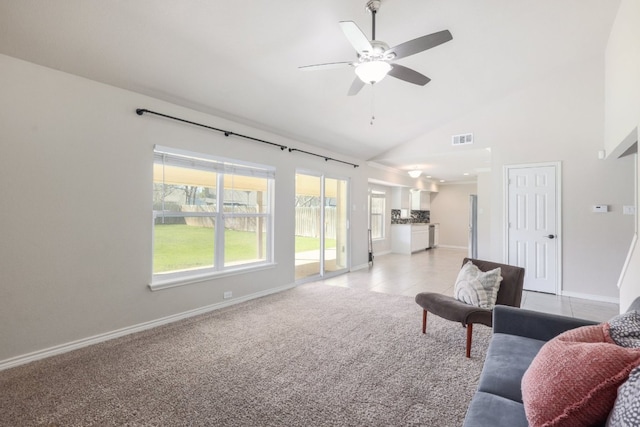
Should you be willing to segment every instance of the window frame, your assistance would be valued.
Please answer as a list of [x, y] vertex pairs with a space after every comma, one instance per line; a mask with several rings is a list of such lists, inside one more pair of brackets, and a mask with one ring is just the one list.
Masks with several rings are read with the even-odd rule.
[[[152, 290], [156, 290], [196, 283], [211, 279], [271, 268], [275, 267], [273, 233], [275, 220], [274, 209], [275, 167], [238, 160], [219, 157], [197, 152], [155, 145], [153, 153], [153, 164], [157, 164], [162, 156], [162, 166], [167, 165], [167, 159], [170, 158], [169, 165], [195, 170], [203, 170], [216, 173], [216, 199], [214, 211], [196, 212], [181, 212], [153, 209], [152, 226], [151, 280], [149, 286]], [[212, 237], [214, 242], [213, 265], [158, 273], [154, 273], [155, 243], [155, 231], [156, 219], [161, 216], [167, 218], [208, 217], [213, 220]], [[263, 220], [263, 231], [266, 235], [264, 258], [253, 261], [225, 265], [225, 221], [234, 218], [252, 218]], [[265, 199], [261, 212], [250, 213], [244, 212], [225, 212], [225, 189], [225, 176], [251, 176], [266, 179]], [[167, 185], [162, 176], [162, 186]], [[164, 190], [162, 203], [164, 208]], [[155, 178], [151, 181], [156, 184]], [[188, 167], [191, 160], [192, 166]]]
[[[386, 192], [379, 190], [371, 189], [369, 193], [369, 229], [371, 229], [372, 235], [372, 240], [384, 240], [386, 237]], [[373, 234], [373, 216], [379, 216], [380, 220], [380, 229], [381, 231], [380, 236], [376, 237]], [[373, 213], [373, 199], [383, 199], [383, 207], [381, 213]]]

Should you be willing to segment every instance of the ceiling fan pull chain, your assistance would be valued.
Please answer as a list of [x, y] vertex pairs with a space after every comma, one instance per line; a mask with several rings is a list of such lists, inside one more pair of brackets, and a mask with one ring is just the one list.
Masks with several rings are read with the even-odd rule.
[[372, 93], [371, 100], [371, 118], [370, 125], [372, 125], [374, 124], [375, 116], [375, 110], [374, 112], [375, 106], [375, 86], [373, 83], [371, 86], [371, 95]]

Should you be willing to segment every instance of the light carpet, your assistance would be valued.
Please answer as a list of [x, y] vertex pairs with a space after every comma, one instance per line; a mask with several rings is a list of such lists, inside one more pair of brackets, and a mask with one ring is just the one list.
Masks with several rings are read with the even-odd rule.
[[421, 333], [421, 310], [412, 298], [311, 283], [289, 290], [146, 331], [0, 372], [0, 426], [48, 425], [59, 426], [120, 425], [145, 426], [460, 426], [477, 384], [490, 335], [490, 328], [476, 327], [471, 360], [464, 357], [465, 332], [461, 325], [430, 316], [426, 336]]

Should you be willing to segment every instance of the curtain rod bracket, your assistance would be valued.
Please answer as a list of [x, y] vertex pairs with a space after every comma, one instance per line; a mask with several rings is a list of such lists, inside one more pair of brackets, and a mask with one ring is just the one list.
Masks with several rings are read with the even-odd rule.
[[349, 165], [351, 165], [355, 168], [360, 166], [359, 165], [352, 163], [340, 160], [325, 156], [310, 152], [294, 148], [289, 148], [288, 150], [289, 152], [293, 152], [295, 151], [314, 156], [322, 158], [326, 161], [325, 162], [329, 161], [333, 161]]

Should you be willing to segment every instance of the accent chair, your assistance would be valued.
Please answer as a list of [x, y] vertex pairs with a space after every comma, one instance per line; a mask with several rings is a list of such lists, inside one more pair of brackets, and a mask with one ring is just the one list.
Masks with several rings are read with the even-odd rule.
[[[472, 342], [473, 324], [480, 324], [492, 327], [492, 309], [483, 308], [460, 301], [454, 297], [432, 292], [424, 292], [416, 295], [415, 302], [423, 308], [422, 325], [422, 333], [426, 334], [427, 316], [428, 312], [451, 321], [459, 322], [467, 329], [466, 350], [466, 357], [470, 359]], [[519, 308], [521, 304], [524, 280], [525, 268], [476, 259], [466, 258], [462, 262], [463, 267], [469, 260], [483, 273], [497, 268], [501, 269], [502, 280], [497, 294], [496, 305], [505, 305]]]

